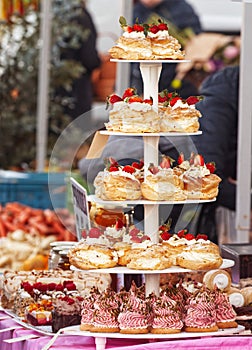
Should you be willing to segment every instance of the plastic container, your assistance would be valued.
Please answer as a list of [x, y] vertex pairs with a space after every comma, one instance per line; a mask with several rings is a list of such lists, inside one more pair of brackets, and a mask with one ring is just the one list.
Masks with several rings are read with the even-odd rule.
[[17, 202], [36, 208], [44, 209], [65, 208], [66, 206], [66, 173], [31, 173], [0, 171], [0, 202], [2, 206], [9, 202]]

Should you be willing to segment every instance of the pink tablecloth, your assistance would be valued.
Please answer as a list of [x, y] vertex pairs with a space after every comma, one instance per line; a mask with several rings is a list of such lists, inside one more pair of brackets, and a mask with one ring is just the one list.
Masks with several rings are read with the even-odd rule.
[[[168, 350], [173, 349], [179, 350], [181, 349], [192, 350], [247, 350], [252, 349], [252, 336], [244, 336], [212, 337], [206, 337], [199, 339], [170, 340], [166, 340], [150, 342], [147, 340], [141, 340], [125, 339], [107, 339], [106, 349], [121, 350]], [[0, 350], [41, 350], [52, 337], [41, 335], [31, 330], [21, 327], [13, 319], [9, 318], [8, 319], [0, 320], [0, 329], [2, 329], [14, 326], [20, 327], [0, 334]], [[95, 341], [93, 337], [81, 336], [60, 336], [55, 342], [51, 348], [52, 349], [96, 350]], [[38, 338], [30, 339], [12, 344], [5, 343], [3, 340], [22, 336], [28, 334], [37, 334]], [[0, 317], [5, 315], [4, 312], [0, 312]]]

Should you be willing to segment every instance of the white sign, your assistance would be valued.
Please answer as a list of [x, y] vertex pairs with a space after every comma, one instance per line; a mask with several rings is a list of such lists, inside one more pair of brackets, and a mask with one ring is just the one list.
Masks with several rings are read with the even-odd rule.
[[76, 226], [77, 238], [79, 242], [82, 238], [82, 231], [84, 230], [88, 231], [90, 228], [90, 221], [88, 204], [87, 197], [87, 192], [85, 188], [78, 183], [75, 179], [71, 177], [70, 179], [72, 187], [73, 200], [73, 204], [76, 223]]

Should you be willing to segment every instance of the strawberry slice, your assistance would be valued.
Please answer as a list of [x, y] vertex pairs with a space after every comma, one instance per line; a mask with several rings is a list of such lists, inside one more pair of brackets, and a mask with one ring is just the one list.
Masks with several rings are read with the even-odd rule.
[[184, 155], [181, 151], [178, 157], [178, 160], [177, 161], [178, 165], [182, 164], [184, 161], [185, 160]]
[[113, 104], [117, 102], [122, 101], [122, 98], [119, 96], [115, 94], [113, 94], [109, 96], [108, 97], [107, 99], [108, 103]]
[[206, 165], [207, 169], [211, 172], [209, 173], [214, 173], [216, 169], [216, 167], [215, 162], [208, 162], [210, 163], [206, 163]]
[[161, 23], [159, 24], [158, 25], [158, 29], [161, 30], [168, 30], [168, 27], [166, 23]]
[[154, 175], [158, 173], [159, 172], [159, 168], [152, 163], [151, 163], [149, 167], [148, 168], [149, 171]]
[[192, 240], [196, 238], [195, 237], [193, 234], [189, 233], [188, 233], [186, 234], [185, 234], [184, 238], [188, 240]]
[[177, 236], [180, 238], [184, 238], [186, 234], [187, 230], [185, 229], [183, 229], [177, 232]]
[[193, 164], [196, 166], [204, 166], [205, 163], [204, 160], [203, 156], [199, 154], [198, 154], [196, 155], [195, 155]]
[[140, 232], [140, 230], [135, 227], [133, 228], [129, 231], [129, 235], [132, 237], [134, 237], [138, 236], [138, 235]]
[[89, 232], [89, 238], [98, 238], [102, 235], [102, 231], [98, 228], [94, 227], [90, 229]]
[[143, 168], [144, 163], [142, 161], [138, 162], [134, 162], [130, 165], [136, 169], [140, 169], [139, 170]]
[[151, 98], [149, 99], [145, 99], [144, 98], [143, 103], [147, 103], [148, 104], [153, 105], [153, 99]]
[[127, 88], [124, 92], [122, 98], [123, 101], [124, 99], [130, 97], [134, 95], [136, 95], [136, 89], [131, 87], [129, 88]]
[[206, 240], [208, 240], [208, 236], [205, 234], [197, 234], [196, 239], [197, 240], [201, 239]]
[[158, 26], [159, 25], [152, 25], [149, 29], [150, 32], [154, 34], [155, 34], [160, 30]]
[[127, 166], [124, 166], [122, 170], [128, 173], [132, 174], [136, 171], [136, 167], [135, 169], [134, 167], [130, 165], [125, 165]]
[[160, 167], [164, 169], [166, 169], [171, 168], [172, 162], [173, 164], [173, 159], [168, 156], [162, 155], [162, 160], [160, 164]]
[[114, 165], [111, 166], [108, 168], [109, 172], [114, 172], [119, 170], [119, 167], [117, 166], [112, 166]]
[[115, 228], [117, 230], [119, 230], [124, 227], [123, 221], [119, 218], [116, 219]]
[[177, 96], [175, 97], [173, 97], [170, 101], [170, 106], [173, 107], [176, 103], [178, 100], [182, 100], [182, 98]]
[[133, 26], [133, 30], [139, 32], [140, 32], [144, 31], [144, 27], [142, 25], [138, 24], [134, 24]]
[[160, 235], [161, 239], [165, 241], [170, 239], [172, 236], [172, 234], [166, 231], [162, 232]]
[[143, 100], [140, 96], [134, 95], [136, 96], [129, 97], [127, 100], [128, 103], [138, 102], [142, 103], [143, 101]]

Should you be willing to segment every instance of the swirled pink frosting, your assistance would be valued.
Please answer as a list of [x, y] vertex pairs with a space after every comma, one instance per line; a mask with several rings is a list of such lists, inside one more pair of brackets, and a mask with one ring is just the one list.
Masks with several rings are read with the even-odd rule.
[[186, 308], [187, 310], [186, 315], [184, 321], [186, 326], [190, 327], [203, 328], [208, 328], [212, 327], [216, 325], [216, 313], [215, 304], [210, 292], [200, 290], [196, 295], [194, 295], [188, 299], [188, 304]]
[[115, 291], [108, 289], [102, 294], [94, 301], [94, 310], [93, 325], [96, 327], [106, 327], [111, 328], [118, 327], [118, 324], [117, 317], [119, 313], [119, 300], [118, 296]]
[[125, 310], [127, 311], [121, 312], [118, 316], [118, 320], [120, 329], [128, 329], [147, 328], [148, 326], [148, 321], [144, 314], [139, 313], [141, 312], [133, 311], [129, 311]]
[[216, 314], [216, 318], [217, 322], [234, 321], [235, 321], [236, 315], [236, 314], [232, 306], [229, 301], [228, 295], [218, 290], [217, 289], [214, 293], [215, 300]]
[[153, 314], [152, 327], [155, 328], [161, 328], [178, 329], [182, 329], [183, 325], [181, 314], [177, 306], [177, 302], [176, 301], [171, 299], [165, 292], [161, 296], [156, 298], [152, 305]]

